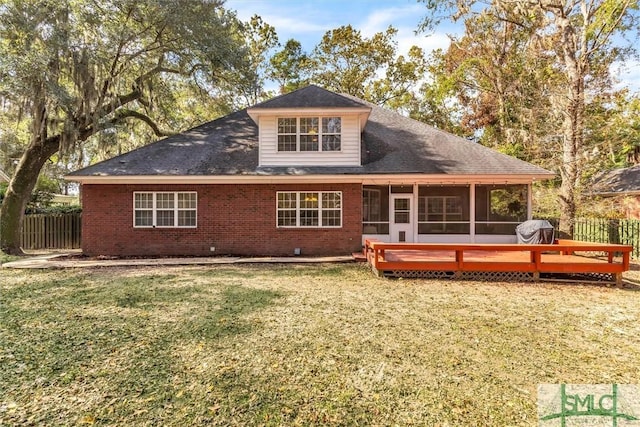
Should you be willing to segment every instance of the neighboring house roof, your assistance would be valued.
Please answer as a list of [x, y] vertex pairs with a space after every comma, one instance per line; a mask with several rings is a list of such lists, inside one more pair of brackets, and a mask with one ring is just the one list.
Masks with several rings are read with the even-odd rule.
[[361, 150], [362, 166], [344, 167], [337, 166], [327, 167], [258, 167], [258, 126], [249, 116], [246, 109], [236, 112], [181, 133], [164, 139], [119, 156], [71, 173], [68, 178], [88, 176], [158, 176], [265, 175], [270, 176], [336, 174], [433, 174], [456, 175], [518, 175], [552, 177], [552, 172], [443, 131], [354, 97], [339, 95], [316, 86], [310, 86], [256, 105], [250, 109], [321, 106], [325, 108], [344, 107], [372, 108], [362, 135]]
[[0, 170], [0, 182], [9, 182], [10, 180], [10, 178], [4, 171]]
[[631, 167], [612, 170], [603, 172], [597, 175], [593, 178], [590, 193], [596, 195], [608, 196], [630, 194], [640, 194], [640, 165], [636, 165]]

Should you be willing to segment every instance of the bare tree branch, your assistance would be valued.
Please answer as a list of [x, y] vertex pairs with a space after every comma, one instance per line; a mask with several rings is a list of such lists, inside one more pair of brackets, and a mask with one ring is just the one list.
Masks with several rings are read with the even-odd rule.
[[110, 121], [113, 125], [121, 122], [127, 118], [134, 118], [142, 121], [148, 125], [153, 131], [155, 135], [159, 137], [163, 137], [170, 136], [175, 134], [174, 132], [166, 131], [161, 130], [157, 124], [148, 116], [140, 112], [134, 110], [126, 109], [121, 109], [116, 112], [114, 118]]

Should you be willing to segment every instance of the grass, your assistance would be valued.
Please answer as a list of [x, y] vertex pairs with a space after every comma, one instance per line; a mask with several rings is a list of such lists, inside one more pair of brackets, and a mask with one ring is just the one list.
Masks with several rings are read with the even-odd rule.
[[2, 264], [20, 259], [20, 257], [16, 256], [9, 255], [4, 253], [5, 252], [0, 251], [0, 265], [2, 265]]
[[623, 289], [583, 285], [520, 284], [406, 280], [387, 280], [373, 277], [362, 265], [274, 265], [37, 271], [0, 270], [0, 425], [483, 425], [537, 425], [536, 392], [539, 383], [636, 383], [640, 353], [639, 298], [634, 288]]

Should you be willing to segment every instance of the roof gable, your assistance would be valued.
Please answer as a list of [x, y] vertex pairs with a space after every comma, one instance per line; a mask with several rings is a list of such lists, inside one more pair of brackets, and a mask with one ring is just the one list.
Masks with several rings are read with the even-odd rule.
[[315, 85], [310, 85], [303, 88], [287, 93], [257, 104], [249, 108], [249, 110], [266, 109], [281, 109], [322, 108], [359, 108], [366, 107], [363, 103], [356, 99], [349, 98], [344, 96], [327, 90]]

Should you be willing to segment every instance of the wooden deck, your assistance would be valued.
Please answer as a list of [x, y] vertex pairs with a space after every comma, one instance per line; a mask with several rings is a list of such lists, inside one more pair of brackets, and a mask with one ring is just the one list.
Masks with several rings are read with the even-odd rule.
[[[379, 275], [407, 277], [447, 277], [471, 278], [484, 276], [490, 279], [529, 279], [535, 281], [556, 275], [567, 275], [571, 276], [584, 275], [594, 279], [610, 281], [621, 285], [623, 272], [629, 270], [630, 254], [633, 246], [627, 245], [601, 244], [568, 240], [557, 240], [553, 245], [543, 244], [532, 245], [512, 244], [449, 244], [411, 243], [385, 243], [373, 239], [365, 240], [364, 255], [371, 268]], [[592, 256], [595, 252], [602, 256]]]

